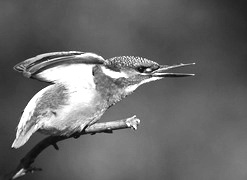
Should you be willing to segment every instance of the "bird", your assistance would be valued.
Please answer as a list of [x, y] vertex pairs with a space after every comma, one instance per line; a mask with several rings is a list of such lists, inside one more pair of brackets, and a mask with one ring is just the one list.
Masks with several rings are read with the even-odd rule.
[[82, 131], [87, 127], [97, 122], [108, 109], [127, 96], [131, 94], [141, 85], [153, 81], [159, 80], [165, 77], [181, 77], [192, 76], [195, 74], [181, 73], [177, 73], [167, 72], [168, 70], [181, 67], [193, 65], [194, 63], [181, 64], [168, 66], [169, 65], [160, 65], [155, 62], [145, 58], [134, 56], [122, 56], [105, 59], [101, 56], [91, 52], [69, 51], [63, 51], [61, 52], [53, 52], [38, 55], [21, 62], [14, 66], [14, 70], [20, 72], [25, 77], [49, 83], [50, 84], [33, 96], [26, 106], [23, 112], [17, 127], [16, 137], [11, 147], [18, 148], [24, 145], [35, 132], [40, 132], [47, 135], [58, 136], [70, 136]]

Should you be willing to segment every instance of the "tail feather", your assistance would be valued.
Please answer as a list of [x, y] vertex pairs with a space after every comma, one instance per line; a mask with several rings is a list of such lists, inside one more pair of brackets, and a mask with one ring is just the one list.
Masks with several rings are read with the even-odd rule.
[[15, 148], [16, 149], [24, 145], [29, 139], [33, 133], [37, 131], [38, 127], [37, 129], [37, 126], [32, 126], [27, 132], [23, 133], [17, 134], [16, 138], [13, 143], [11, 147], [11, 148]]

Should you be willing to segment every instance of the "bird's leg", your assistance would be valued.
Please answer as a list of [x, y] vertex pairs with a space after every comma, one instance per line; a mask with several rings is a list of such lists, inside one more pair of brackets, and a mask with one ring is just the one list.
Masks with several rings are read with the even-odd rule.
[[72, 134], [72, 136], [73, 138], [77, 139], [81, 136], [81, 132], [78, 131]]
[[109, 128], [105, 130], [104, 133], [107, 133], [112, 134], [113, 132], [113, 130]]

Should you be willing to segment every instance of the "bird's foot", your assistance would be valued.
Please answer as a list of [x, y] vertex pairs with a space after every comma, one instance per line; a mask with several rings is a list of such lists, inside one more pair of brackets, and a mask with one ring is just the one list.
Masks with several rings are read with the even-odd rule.
[[73, 135], [73, 138], [77, 139], [81, 136], [81, 132], [76, 132], [74, 133], [73, 133], [72, 137]]
[[103, 132], [106, 133], [112, 134], [113, 132], [113, 130], [111, 129], [107, 129]]

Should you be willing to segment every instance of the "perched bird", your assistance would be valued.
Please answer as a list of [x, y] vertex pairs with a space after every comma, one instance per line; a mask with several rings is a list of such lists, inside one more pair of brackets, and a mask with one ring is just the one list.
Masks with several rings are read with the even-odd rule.
[[22, 73], [26, 77], [36, 79], [41, 81], [50, 82], [51, 84], [38, 92], [29, 102], [25, 108], [17, 128], [16, 138], [11, 147], [18, 148], [25, 144], [33, 133], [37, 131], [50, 135], [59, 136], [69, 136], [80, 131], [98, 121], [107, 109], [121, 100], [128, 95], [135, 91], [138, 86], [145, 83], [161, 79], [165, 77], [178, 77], [191, 76], [194, 74], [178, 73], [173, 73], [167, 72], [167, 70], [194, 64], [182, 64], [170, 66], [165, 65], [161, 65], [145, 58], [130, 56], [126, 56], [114, 57], [106, 60], [102, 57], [93, 53], [74, 51], [57, 52], [42, 54], [24, 61], [14, 66], [15, 70]]

